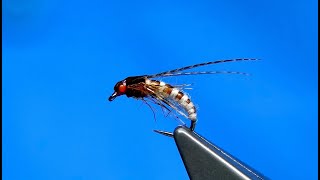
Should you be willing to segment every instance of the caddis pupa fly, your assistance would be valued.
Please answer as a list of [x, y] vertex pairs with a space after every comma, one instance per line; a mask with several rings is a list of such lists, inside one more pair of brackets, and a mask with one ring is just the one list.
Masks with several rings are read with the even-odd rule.
[[[193, 72], [186, 72], [184, 71], [203, 66], [221, 63], [241, 61], [248, 61], [259, 60], [254, 58], [241, 58], [235, 59], [220, 60], [202, 63], [184, 67], [159, 73], [150, 75], [132, 76], [126, 78], [116, 83], [114, 87], [114, 93], [109, 97], [109, 101], [113, 101], [117, 97], [123, 95], [141, 100], [147, 103], [147, 99], [163, 108], [164, 108], [170, 112], [173, 110], [177, 113], [183, 116], [191, 121], [190, 128], [191, 131], [194, 131], [196, 125], [197, 119], [197, 110], [194, 104], [188, 95], [181, 90], [183, 88], [172, 85], [166, 83], [162, 81], [154, 80], [154, 78], [157, 78], [173, 76], [198, 75], [211, 74], [242, 74], [247, 75], [247, 73], [232, 71], [215, 71]], [[157, 132], [168, 136], [172, 136], [172, 133], [164, 131], [155, 130]], [[150, 108], [151, 106], [148, 104]]]

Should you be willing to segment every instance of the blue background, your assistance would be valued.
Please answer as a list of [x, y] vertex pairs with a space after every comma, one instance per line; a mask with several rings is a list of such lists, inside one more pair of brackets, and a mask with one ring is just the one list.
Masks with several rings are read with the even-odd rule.
[[175, 84], [193, 83], [193, 89], [188, 92], [199, 109], [199, 121], [196, 131], [227, 151], [272, 179], [317, 179], [318, 148], [317, 95], [318, 85], [317, 80], [318, 66], [317, 0], [297, 1], [220, 1], [105, 1], [101, 0], [81, 1], [3, 0], [3, 49], [3, 94], [2, 151], [3, 179], [9, 180], [22, 179], [77, 179], [189, 179], [173, 140], [154, 133], [153, 129], [173, 130], [178, 124], [173, 118], [165, 118], [158, 108], [156, 123], [150, 109], [140, 101], [123, 96], [110, 103], [106, 99], [113, 91], [114, 83], [128, 76], [156, 73], [184, 66], [213, 60], [243, 57], [261, 58], [263, 61], [228, 63], [204, 67], [198, 70], [230, 70], [248, 72], [253, 76], [229, 75], [217, 75], [167, 78], [161, 80]]

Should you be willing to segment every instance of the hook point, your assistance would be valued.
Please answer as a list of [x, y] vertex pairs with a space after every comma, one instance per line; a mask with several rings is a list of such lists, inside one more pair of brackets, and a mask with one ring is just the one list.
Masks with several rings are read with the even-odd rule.
[[160, 130], [154, 130], [154, 132], [158, 133], [165, 136], [172, 137], [173, 137], [173, 133], [171, 132], [164, 131]]

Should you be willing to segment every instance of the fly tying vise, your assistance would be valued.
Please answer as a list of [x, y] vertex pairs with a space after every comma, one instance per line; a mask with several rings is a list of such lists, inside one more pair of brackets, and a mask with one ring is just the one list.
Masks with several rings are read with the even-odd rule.
[[[154, 103], [166, 109], [171, 112], [170, 108], [174, 110], [179, 114], [185, 117], [191, 121], [190, 130], [194, 131], [196, 125], [197, 119], [197, 111], [195, 106], [188, 95], [184, 93], [179, 87], [168, 84], [162, 81], [154, 80], [152, 78], [157, 78], [175, 76], [191, 75], [216, 74], [241, 74], [248, 75], [247, 73], [231, 71], [215, 71], [193, 72], [181, 72], [183, 71], [191, 69], [202, 66], [221, 63], [230, 62], [243, 61], [247, 61], [260, 60], [255, 58], [240, 58], [238, 59], [231, 59], [214, 61], [203, 63], [193, 65], [180, 68], [151, 75], [132, 76], [118, 82], [116, 84], [114, 87], [114, 93], [110, 96], [108, 100], [112, 101], [119, 96], [124, 95], [145, 101], [145, 99], [149, 99]], [[153, 130], [156, 132], [168, 136], [172, 137], [174, 133], [157, 130]]]

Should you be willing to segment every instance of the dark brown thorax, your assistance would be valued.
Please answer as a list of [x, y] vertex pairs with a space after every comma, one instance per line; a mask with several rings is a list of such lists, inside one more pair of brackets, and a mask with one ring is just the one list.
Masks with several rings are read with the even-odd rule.
[[115, 86], [114, 87], [114, 93], [109, 97], [109, 101], [113, 101], [117, 96], [120, 96], [125, 94], [128, 97], [132, 97], [141, 98], [146, 96], [147, 95], [144, 90], [145, 78], [145, 76], [130, 76], [132, 77], [127, 77], [127, 78], [121, 81], [117, 82]]

